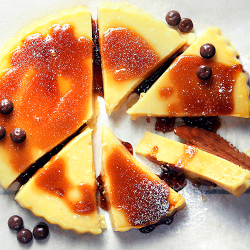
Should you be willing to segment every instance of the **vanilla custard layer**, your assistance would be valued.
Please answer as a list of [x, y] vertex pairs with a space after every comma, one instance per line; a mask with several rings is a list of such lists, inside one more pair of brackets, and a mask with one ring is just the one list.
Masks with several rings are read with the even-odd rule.
[[[6, 129], [6, 136], [0, 143], [0, 182], [2, 187], [6, 188], [35, 161], [67, 138], [81, 126], [93, 117], [92, 78], [92, 33], [91, 14], [87, 7], [81, 6], [73, 9], [62, 11], [56, 15], [49, 16], [42, 20], [34, 23], [20, 31], [16, 37], [12, 38], [0, 52], [0, 99], [9, 98], [14, 104], [14, 110], [9, 116], [0, 115], [1, 123]], [[26, 141], [21, 144], [13, 143], [9, 137], [10, 133], [16, 126], [25, 130], [27, 137]]]
[[146, 132], [143, 138], [136, 147], [135, 151], [160, 164], [165, 164], [167, 163], [181, 166], [185, 174], [192, 179], [203, 179], [212, 182], [236, 196], [239, 196], [247, 190], [250, 185], [250, 172], [228, 161], [214, 155], [210, 154], [195, 147], [186, 145], [152, 133]]
[[[193, 116], [206, 116], [227, 115], [239, 117], [249, 117], [249, 110], [248, 91], [246, 83], [247, 79], [246, 75], [242, 70], [242, 66], [239, 60], [236, 58], [237, 52], [226, 37], [222, 35], [219, 28], [209, 28], [180, 56], [174, 61], [170, 67], [154, 84], [147, 92], [146, 94], [142, 94], [139, 101], [127, 111], [133, 119], [143, 116], [170, 116], [174, 117]], [[199, 80], [196, 74], [196, 68], [193, 70], [192, 65], [196, 63], [198, 68], [197, 60], [202, 62], [202, 64], [211, 66], [215, 71], [211, 78], [216, 80]], [[200, 56], [200, 47], [206, 43], [210, 43], [215, 46], [216, 52], [212, 59], [202, 59]], [[229, 104], [225, 105], [225, 109], [230, 106], [228, 110], [220, 109], [221, 104], [215, 104], [219, 98], [221, 103], [229, 102]], [[194, 81], [192, 87], [196, 95], [194, 98], [191, 89], [188, 93], [185, 89], [191, 84], [190, 80]], [[177, 85], [181, 85], [190, 74], [194, 77], [187, 82], [183, 83], [184, 87], [177, 87]], [[182, 66], [184, 59], [189, 57], [190, 63], [185, 66]], [[204, 105], [205, 109], [201, 110], [201, 105]], [[192, 72], [189, 72], [188, 69], [192, 67]], [[184, 71], [186, 75], [181, 76]], [[224, 80], [229, 80], [225, 84]], [[195, 86], [195, 80], [197, 82]]]
[[[100, 43], [100, 50], [102, 58], [102, 66], [104, 89], [104, 97], [108, 114], [116, 110], [125, 102], [127, 98], [133, 91], [148, 75], [152, 70], [162, 64], [172, 55], [183, 46], [187, 39], [188, 38], [181, 38], [177, 31], [168, 27], [167, 24], [155, 18], [150, 14], [142, 10], [135, 6], [130, 6], [126, 3], [117, 3], [101, 2], [98, 6], [98, 20]], [[127, 59], [132, 61], [127, 67], [117, 64], [115, 70], [109, 70], [107, 64], [107, 58], [105, 57], [107, 53], [112, 53], [112, 51], [104, 52], [104, 50], [108, 48], [103, 44], [104, 38], [110, 32], [118, 32], [122, 29], [128, 32], [133, 32], [133, 36], [139, 36], [137, 45], [135, 41], [129, 52], [119, 48], [116, 54], [121, 54], [121, 57], [127, 57]], [[117, 71], [124, 72], [129, 71], [129, 67], [133, 71], [143, 66], [147, 65], [148, 61], [132, 67], [133, 61], [131, 58], [135, 58], [138, 56], [147, 58], [147, 55], [143, 55], [140, 51], [143, 42], [154, 52], [158, 59], [151, 65], [144, 69], [144, 73], [136, 75], [130, 72], [131, 77], [117, 79], [116, 76]], [[126, 38], [121, 38], [121, 43], [124, 43], [125, 47], [129, 45], [131, 38], [127, 43]], [[153, 57], [151, 54], [148, 59]]]
[[[164, 216], [170, 216], [174, 214], [185, 207], [185, 199], [179, 194], [167, 186], [167, 184], [161, 180], [146, 167], [136, 160], [115, 136], [107, 127], [103, 127], [102, 142], [103, 149], [102, 164], [102, 172], [101, 172], [104, 184], [105, 193], [108, 203], [109, 210], [112, 226], [115, 231], [126, 231], [133, 228], [140, 228], [152, 224], [151, 219], [155, 218], [154, 213], [158, 213], [165, 206], [161, 205], [168, 201], [170, 206], [168, 210], [164, 212]], [[128, 191], [130, 199], [128, 200], [133, 200], [136, 194], [138, 196], [136, 200], [140, 205], [142, 209], [146, 209], [145, 204], [151, 208], [152, 204], [150, 198], [155, 197], [153, 203], [158, 204], [157, 201], [161, 200], [156, 211], [142, 211], [143, 214], [137, 214], [138, 210], [128, 209], [129, 204], [124, 204], [124, 195], [118, 199], [117, 198], [117, 190], [119, 197], [120, 190], [131, 190]], [[117, 167], [123, 169], [117, 173], [125, 176], [116, 180], [114, 180], [114, 174], [117, 170]], [[140, 187], [143, 191], [143, 195], [152, 189], [151, 195], [143, 198], [140, 195]], [[155, 190], [160, 187], [164, 190], [159, 191], [158, 195], [154, 194]], [[166, 202], [164, 199], [165, 192], [168, 192], [169, 189], [169, 194]], [[137, 177], [134, 184], [130, 183], [136, 174]], [[132, 176], [128, 172], [130, 168], [134, 169]], [[139, 219], [142, 218], [149, 221], [144, 223]], [[147, 189], [143, 190], [145, 186]], [[128, 177], [127, 181], [124, 180]], [[118, 160], [120, 163], [117, 164]]]
[[76, 137], [68, 144], [27, 182], [19, 191], [15, 198], [19, 205], [32, 211], [37, 216], [42, 217], [50, 223], [58, 225], [66, 230], [70, 229], [80, 234], [88, 232], [95, 234], [99, 234], [102, 232], [101, 228], [105, 227], [104, 217], [99, 215], [96, 200], [96, 185], [95, 172], [93, 162], [92, 135], [92, 130], [87, 128], [80, 135]]

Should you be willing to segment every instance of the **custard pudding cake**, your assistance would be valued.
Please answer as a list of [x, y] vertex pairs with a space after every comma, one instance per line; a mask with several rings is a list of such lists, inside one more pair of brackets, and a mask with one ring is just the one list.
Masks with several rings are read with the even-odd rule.
[[247, 79], [240, 62], [236, 57], [237, 53], [227, 38], [223, 36], [219, 28], [208, 28], [183, 54], [176, 58], [169, 68], [153, 85], [146, 94], [142, 95], [138, 102], [130, 108], [127, 112], [133, 118], [145, 116], [162, 117], [204, 116], [224, 116], [249, 117], [249, 110], [248, 91], [246, 83]]
[[127, 99], [127, 98], [140, 83], [154, 70], [165, 62], [172, 55], [182, 47], [188, 38], [181, 38], [177, 31], [168, 27], [167, 24], [155, 18], [150, 14], [142, 10], [135, 6], [130, 6], [125, 3], [117, 3], [101, 2], [98, 6], [99, 41], [102, 64], [104, 95], [107, 113], [110, 114], [121, 106]]
[[1, 125], [1, 132], [5, 130], [6, 136], [0, 142], [0, 182], [2, 187], [6, 188], [35, 161], [63, 141], [93, 117], [92, 90], [92, 37], [91, 14], [87, 7], [82, 6], [69, 10], [65, 10], [54, 16], [49, 16], [42, 21], [36, 22], [21, 31], [15, 38], [11, 39], [0, 52], [0, 107], [4, 112], [0, 111]]
[[103, 149], [102, 162], [102, 169], [101, 173], [104, 184], [105, 195], [107, 199], [112, 226], [114, 231], [126, 231], [135, 228], [140, 228], [157, 223], [158, 222], [165, 217], [172, 215], [185, 207], [185, 199], [179, 194], [172, 189], [163, 181], [146, 167], [136, 160], [136, 159], [127, 149], [122, 143], [108, 128], [104, 126], [102, 136], [102, 145]]
[[30, 210], [36, 215], [45, 219], [50, 223], [58, 225], [64, 229], [71, 229], [80, 234], [88, 232], [95, 234], [100, 234], [105, 226], [104, 217], [98, 214], [96, 198], [96, 192], [97, 188], [95, 176], [95, 172], [93, 163], [92, 132], [91, 128], [86, 128], [81, 134], [76, 137], [69, 143], [42, 168], [38, 170], [36, 174], [24, 185], [20, 189], [15, 198], [19, 205]]
[[160, 164], [173, 164], [182, 168], [185, 174], [192, 179], [200, 179], [212, 182], [236, 196], [239, 196], [249, 188], [250, 184], [250, 171], [246, 170], [235, 164], [219, 157], [201, 150], [194, 146], [185, 144], [148, 132], [146, 132], [143, 138], [136, 147], [135, 151]]

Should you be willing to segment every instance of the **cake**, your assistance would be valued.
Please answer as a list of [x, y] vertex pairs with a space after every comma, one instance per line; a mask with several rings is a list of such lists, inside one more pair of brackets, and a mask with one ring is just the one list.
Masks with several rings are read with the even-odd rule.
[[45, 219], [50, 223], [58, 225], [64, 229], [71, 229], [80, 234], [88, 232], [95, 234], [100, 234], [105, 226], [104, 217], [98, 214], [96, 198], [96, 192], [97, 188], [93, 160], [92, 137], [92, 129], [86, 128], [81, 134], [76, 137], [69, 143], [42, 168], [38, 170], [34, 176], [24, 185], [20, 189], [15, 198], [19, 205], [30, 210], [36, 215]]
[[[15, 106], [10, 114], [0, 114], [1, 124], [5, 129], [6, 135], [0, 142], [0, 183], [3, 188], [8, 188], [12, 182], [34, 162], [39, 158], [65, 140], [93, 117], [92, 78], [92, 44], [91, 14], [87, 7], [82, 6], [69, 10], [65, 10], [55, 15], [47, 17], [43, 20], [34, 23], [21, 31], [15, 38], [11, 39], [0, 52], [0, 100], [7, 100]], [[18, 140], [20, 133], [26, 136], [26, 140]], [[14, 131], [16, 140], [13, 142], [12, 131]]]
[[250, 171], [246, 170], [235, 164], [219, 157], [201, 150], [194, 146], [193, 146], [175, 141], [169, 139], [146, 131], [142, 140], [140, 141], [135, 150], [138, 153], [143, 155], [151, 160], [160, 164], [173, 164], [182, 168], [186, 176], [192, 179], [200, 179], [211, 182], [226, 190], [236, 196], [239, 196], [247, 190], [250, 185]]
[[136, 159], [108, 128], [104, 126], [102, 136], [103, 155], [102, 156], [102, 169], [101, 173], [104, 184], [105, 195], [108, 202], [108, 206], [113, 230], [118, 231], [126, 231], [135, 228], [140, 228], [157, 223], [163, 218], [172, 215], [185, 207], [185, 199], [168, 186], [165, 182], [161, 180], [146, 167], [136, 160]]
[[[224, 116], [249, 117], [249, 110], [248, 91], [246, 83], [247, 79], [240, 62], [237, 58], [237, 53], [227, 38], [223, 36], [219, 28], [207, 28], [207, 30], [181, 55], [176, 59], [169, 68], [153, 85], [146, 94], [142, 95], [138, 102], [131, 107], [127, 112], [133, 119], [139, 117], [145, 116], [162, 117], [204, 116]], [[214, 56], [207, 58], [202, 57], [200, 53], [201, 47], [205, 46], [208, 44], [214, 46], [215, 50]], [[211, 70], [207, 79], [200, 79], [198, 76], [198, 67], [205, 67]]]
[[130, 6], [125, 3], [117, 3], [101, 2], [98, 6], [99, 41], [102, 64], [104, 95], [107, 113], [110, 114], [121, 106], [127, 99], [127, 98], [140, 83], [153, 71], [165, 62], [165, 61], [182, 47], [188, 38], [181, 38], [177, 31], [168, 27], [167, 24], [155, 18], [150, 14], [142, 10], [135, 6]]

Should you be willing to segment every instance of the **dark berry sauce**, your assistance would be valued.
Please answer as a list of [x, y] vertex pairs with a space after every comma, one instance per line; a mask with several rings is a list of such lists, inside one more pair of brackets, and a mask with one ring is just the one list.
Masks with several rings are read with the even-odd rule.
[[174, 127], [176, 118], [175, 117], [171, 118], [165, 117], [166, 118], [158, 117], [156, 118], [155, 129], [157, 131], [159, 131], [164, 133], [174, 131]]
[[153, 85], [155, 81], [159, 79], [160, 76], [164, 73], [174, 60], [180, 53], [178, 52], [168, 59], [168, 61], [166, 62], [159, 68], [149, 77], [145, 80], [136, 88], [134, 92], [138, 94], [139, 96], [142, 93], [146, 93], [149, 88]]
[[184, 188], [185, 187], [187, 183], [185, 175], [183, 173], [182, 168], [176, 165], [170, 164], [166, 164], [161, 166], [162, 171], [159, 176], [159, 178], [166, 182], [168, 185], [170, 187], [176, 191], [177, 192]]
[[102, 209], [107, 211], [108, 209], [108, 204], [106, 198], [104, 194], [104, 184], [102, 178], [102, 177], [103, 176], [99, 175], [96, 180], [97, 180], [97, 186], [98, 186], [97, 190], [99, 194], [98, 195], [98, 204]]
[[122, 143], [125, 148], [126, 146], [126, 149], [131, 153], [129, 154], [133, 155], [133, 146], [128, 142], [121, 141], [121, 143]]
[[102, 72], [101, 63], [101, 59], [99, 45], [99, 32], [98, 25], [96, 21], [92, 20], [92, 36], [94, 44], [93, 55], [93, 72], [94, 88], [94, 92], [100, 96], [104, 97], [103, 85]]
[[207, 117], [202, 116], [198, 117], [184, 117], [182, 118], [185, 124], [191, 126], [193, 126], [205, 129], [212, 132], [216, 133], [216, 132], [221, 126], [221, 121], [219, 117], [217, 116], [211, 116]]

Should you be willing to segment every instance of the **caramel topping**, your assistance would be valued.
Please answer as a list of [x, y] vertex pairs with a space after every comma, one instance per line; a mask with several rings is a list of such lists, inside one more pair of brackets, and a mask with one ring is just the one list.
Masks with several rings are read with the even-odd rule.
[[11, 66], [4, 74], [0, 80], [0, 99], [6, 98], [10, 100], [14, 103], [14, 110], [10, 115], [4, 116], [0, 114], [1, 123], [6, 128], [6, 132], [10, 133], [14, 128], [19, 127], [25, 130], [27, 137], [26, 141], [19, 146], [12, 142], [8, 135], [1, 143], [4, 148], [8, 153], [12, 167], [15, 171], [20, 172], [24, 171], [34, 160], [32, 155], [34, 150], [48, 151], [61, 142], [69, 135], [73, 133], [81, 125], [88, 115], [89, 105], [92, 91], [91, 80], [91, 70], [86, 61], [91, 59], [92, 53], [92, 41], [84, 37], [76, 38], [72, 26], [66, 25], [56, 25], [52, 26], [48, 35], [44, 37], [40, 34], [34, 34], [25, 38], [22, 45], [12, 52], [10, 62]]
[[162, 99], [166, 99], [171, 96], [174, 92], [174, 89], [170, 87], [164, 87], [160, 89], [159, 92], [160, 95]]
[[[176, 60], [175, 64], [171, 69], [170, 74], [171, 80], [178, 92], [178, 103], [185, 115], [202, 115], [206, 116], [225, 115], [231, 114], [234, 108], [233, 89], [237, 74], [242, 71], [242, 65], [227, 66], [221, 63], [219, 63], [196, 56], [183, 56]], [[207, 65], [211, 67], [213, 74], [208, 80], [202, 80], [198, 78], [196, 74], [197, 68], [202, 65]], [[179, 111], [175, 109], [172, 115]]]
[[181, 158], [177, 160], [176, 165], [180, 166], [178, 167], [184, 167], [187, 163], [191, 162], [190, 161], [194, 156], [197, 152], [198, 149], [194, 146], [186, 144], [184, 146], [184, 153], [181, 157]]
[[158, 163], [158, 161], [156, 155], [157, 154], [159, 149], [158, 146], [154, 146], [151, 151], [147, 156], [148, 159], [153, 162]]
[[163, 181], [154, 179], [149, 176], [127, 157], [124, 154], [119, 148], [115, 148], [108, 158], [106, 164], [106, 168], [107, 174], [110, 178], [110, 203], [116, 208], [124, 213], [129, 222], [133, 226], [142, 226], [148, 224], [152, 224], [158, 221], [169, 212], [169, 202], [167, 201], [169, 193], [169, 188]]
[[47, 192], [64, 200], [64, 201], [74, 213], [81, 215], [90, 213], [96, 210], [96, 202], [95, 198], [96, 190], [91, 186], [83, 183], [78, 185], [72, 185], [67, 178], [65, 174], [65, 165], [62, 159], [57, 158], [46, 168], [41, 170], [36, 177], [35, 181], [37, 186]]
[[135, 79], [143, 76], [149, 72], [160, 60], [159, 56], [156, 53], [142, 37], [134, 31], [130, 29], [126, 28], [111, 28], [104, 33], [102, 44], [102, 53], [104, 65], [106, 69], [114, 74], [114, 78], [118, 81], [126, 80], [131, 79]]

